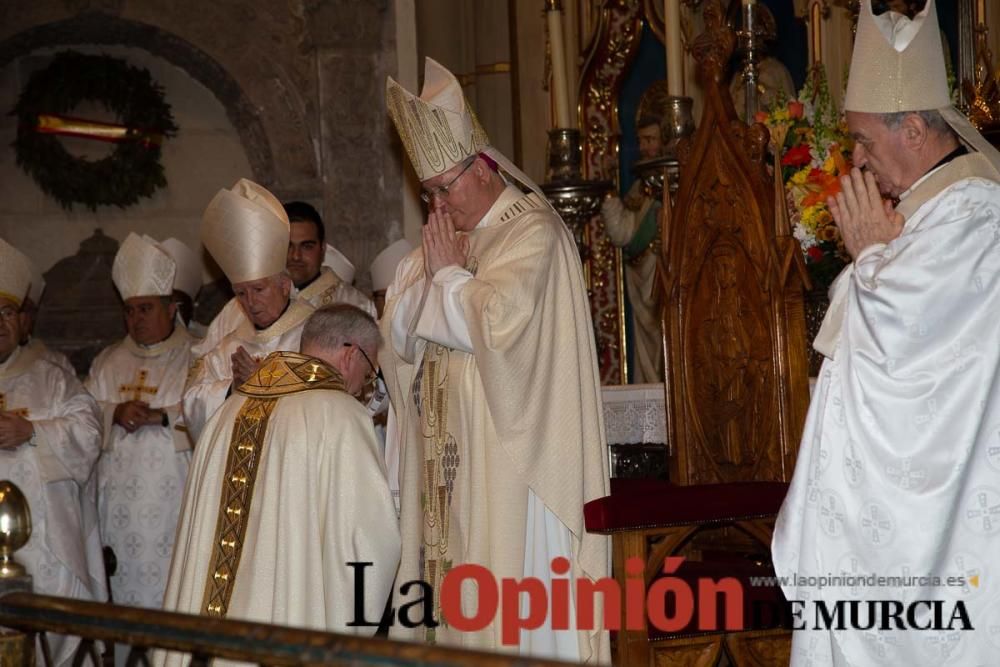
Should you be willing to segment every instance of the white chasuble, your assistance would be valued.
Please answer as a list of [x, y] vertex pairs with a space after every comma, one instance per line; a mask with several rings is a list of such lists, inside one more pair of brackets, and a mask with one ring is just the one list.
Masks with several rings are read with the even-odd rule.
[[199, 357], [197, 355], [208, 338], [192, 350], [193, 361], [189, 373], [183, 401], [184, 422], [193, 443], [198, 440], [206, 422], [222, 404], [230, 392], [233, 378], [231, 357], [241, 345], [252, 357], [262, 359], [274, 351], [298, 351], [302, 329], [306, 320], [314, 310], [309, 304], [293, 298], [283, 314], [266, 329], [257, 330], [245, 316], [235, 330], [225, 336], [212, 348]]
[[[399, 560], [399, 530], [385, 470], [370, 418], [363, 405], [344, 391], [341, 376], [317, 360], [295, 353], [276, 353], [267, 358], [252, 378], [235, 392], [210, 420], [196, 446], [187, 484], [164, 603], [167, 610], [352, 634], [373, 634], [376, 628], [347, 626], [355, 618], [354, 573], [348, 562], [372, 562], [365, 572], [365, 599], [359, 604], [368, 620], [381, 618]], [[186, 665], [179, 655], [170, 655], [167, 664]]]
[[[495, 579], [551, 578], [551, 556], [568, 556], [572, 566], [569, 578], [597, 579], [609, 575], [607, 538], [584, 532], [583, 504], [607, 493], [607, 465], [591, 319], [577, 250], [570, 233], [543, 200], [509, 186], [470, 235], [470, 260], [467, 266], [443, 268], [427, 286], [420, 248], [402, 261], [389, 291], [382, 326], [387, 345], [381, 358], [401, 435], [401, 525], [403, 544], [399, 581], [423, 580], [433, 587], [436, 628], [403, 628], [398, 622], [389, 630], [394, 637], [496, 651], [525, 652], [538, 656], [567, 657], [590, 663], [609, 660], [608, 634], [600, 626], [600, 607], [594, 630], [577, 632], [521, 633], [519, 646], [502, 643], [500, 616], [479, 632], [462, 632], [446, 625], [440, 611], [441, 581], [457, 565], [476, 564], [487, 568]], [[466, 615], [474, 615], [480, 606], [474, 584], [462, 588], [461, 604]], [[412, 590], [410, 596], [395, 596], [396, 608], [417, 596]]]
[[77, 373], [67, 356], [61, 352], [51, 349], [40, 339], [33, 336], [28, 341], [22, 345], [22, 353], [33, 355], [56, 365], [71, 375], [75, 377]]
[[[100, 527], [103, 543], [113, 549], [117, 558], [116, 574], [111, 578], [112, 597], [116, 604], [160, 608], [173, 546], [179, 509], [191, 454], [191, 445], [185, 431], [179, 429], [183, 391], [190, 360], [191, 336], [182, 326], [175, 326], [174, 332], [165, 340], [153, 346], [140, 346], [129, 337], [105, 349], [94, 359], [85, 386], [98, 401], [104, 413], [104, 441], [98, 465], [97, 488]], [[113, 422], [114, 411], [119, 404], [131, 400], [140, 400], [167, 414], [168, 425], [146, 425], [131, 434]]]
[[[788, 600], [804, 600], [807, 630], [794, 633], [792, 665], [995, 665], [1000, 654], [1000, 266], [1000, 184], [980, 178], [961, 178], [929, 194], [915, 190], [922, 205], [904, 198], [899, 209], [909, 208], [902, 234], [887, 245], [862, 252], [847, 280], [842, 324], [832, 356], [824, 361], [808, 414], [793, 480], [776, 524], [772, 557], [778, 577], [844, 577], [831, 585], [789, 580], [782, 586]], [[817, 604], [831, 611], [842, 600], [846, 619], [852, 603], [860, 606], [859, 626], [875, 621], [869, 629], [815, 630]], [[901, 602], [905, 630], [890, 620], [883, 630], [884, 610], [871, 617], [871, 601]], [[949, 620], [960, 602], [974, 630]], [[940, 171], [956, 170], [966, 158], [958, 158]], [[934, 622], [934, 603], [940, 605], [941, 621]], [[881, 582], [864, 577], [900, 577]], [[911, 604], [916, 616], [906, 622]]]
[[[32, 576], [36, 593], [104, 602], [107, 594], [100, 542], [95, 523], [87, 519], [96, 515], [93, 496], [83, 492], [98, 457], [101, 439], [101, 421], [99, 407], [76, 378], [52, 363], [15, 349], [6, 362], [0, 365], [0, 410], [16, 412], [33, 423], [35, 434], [33, 442], [20, 445], [13, 450], [0, 450], [0, 478], [11, 480], [20, 488], [29, 503], [33, 527], [29, 543], [15, 555]], [[68, 664], [79, 639], [50, 635], [55, 664]]]

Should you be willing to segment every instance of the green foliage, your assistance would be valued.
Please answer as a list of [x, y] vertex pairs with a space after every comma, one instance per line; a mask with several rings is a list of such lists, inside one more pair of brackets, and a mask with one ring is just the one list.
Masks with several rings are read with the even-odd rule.
[[[134, 67], [119, 59], [104, 55], [85, 55], [71, 50], [58, 53], [47, 67], [33, 74], [25, 86], [12, 113], [19, 118], [18, 134], [14, 142], [17, 164], [36, 181], [45, 193], [53, 197], [66, 209], [71, 209], [74, 203], [81, 203], [91, 210], [101, 206], [113, 205], [123, 208], [137, 203], [140, 198], [151, 196], [157, 188], [166, 186], [159, 145], [148, 141], [149, 135], [175, 136], [177, 128], [161, 87], [154, 82], [148, 70]], [[39, 116], [45, 114], [68, 114], [86, 99], [102, 104], [118, 117], [120, 123], [130, 129], [129, 138], [116, 144], [113, 153], [100, 160], [92, 161], [70, 155], [57, 136], [37, 132]]]

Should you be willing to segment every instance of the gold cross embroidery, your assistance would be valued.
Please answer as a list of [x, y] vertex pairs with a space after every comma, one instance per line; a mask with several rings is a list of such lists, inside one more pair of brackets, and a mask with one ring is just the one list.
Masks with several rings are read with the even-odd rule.
[[29, 415], [29, 410], [25, 408], [12, 409], [8, 410], [6, 402], [6, 395], [0, 392], [0, 412], [7, 411], [14, 414], [26, 419]]
[[138, 369], [135, 385], [121, 385], [118, 390], [123, 394], [132, 392], [130, 400], [137, 401], [144, 400], [143, 394], [147, 394], [151, 397], [157, 393], [159, 387], [153, 386], [146, 386], [145, 382], [148, 376], [148, 371], [144, 369]]

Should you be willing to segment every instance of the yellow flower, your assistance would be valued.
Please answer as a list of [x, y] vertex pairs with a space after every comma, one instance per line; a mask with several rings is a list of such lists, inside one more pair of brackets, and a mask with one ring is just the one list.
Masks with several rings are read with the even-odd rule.
[[817, 227], [816, 236], [820, 241], [834, 241], [839, 239], [839, 231], [835, 225], [828, 224]]

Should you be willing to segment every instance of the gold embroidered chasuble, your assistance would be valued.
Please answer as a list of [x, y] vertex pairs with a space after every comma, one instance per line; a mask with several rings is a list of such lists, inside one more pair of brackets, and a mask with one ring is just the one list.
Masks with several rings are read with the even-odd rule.
[[[163, 607], [170, 610], [349, 633], [372, 633], [375, 628], [353, 628], [346, 625], [354, 613], [352, 561], [373, 561], [366, 573], [367, 594], [363, 605], [368, 618], [379, 618], [398, 563], [399, 541], [394, 508], [372, 424], [363, 406], [345, 391], [341, 374], [319, 360], [292, 352], [276, 352], [267, 357], [253, 376], [234, 393], [208, 423], [195, 451]], [[179, 656], [170, 656], [168, 664], [183, 664]]]
[[279, 397], [316, 389], [344, 390], [343, 378], [338, 373], [316, 360], [293, 353], [277, 353], [270, 356], [249, 380], [236, 391], [248, 397], [236, 418], [227, 455], [212, 558], [206, 581], [202, 612], [214, 616], [226, 616], [240, 561], [255, 484], [269, 419]]
[[[608, 543], [605, 537], [586, 534], [583, 524], [583, 503], [607, 494], [607, 464], [600, 408], [599, 383], [589, 309], [576, 247], [567, 228], [536, 194], [513, 197], [470, 232], [470, 261], [466, 268], [475, 275], [462, 287], [461, 304], [473, 345], [472, 354], [420, 339], [408, 341], [407, 350], [399, 350], [390, 342], [380, 356], [404, 438], [401, 469], [401, 525], [403, 549], [399, 580], [423, 579], [435, 587], [435, 616], [441, 622], [439, 596], [442, 577], [458, 564], [474, 563], [487, 567], [496, 578], [523, 578], [526, 554], [526, 522], [530, 489], [572, 533], [573, 576], [595, 579], [608, 576]], [[432, 631], [392, 627], [394, 637], [493, 650], [518, 650], [501, 645], [499, 621], [478, 632], [459, 632], [443, 624]], [[425, 271], [420, 248], [402, 261], [389, 293], [382, 325], [385, 340], [392, 341], [392, 323], [402, 294], [411, 288], [420, 289]], [[581, 659], [592, 662], [607, 654], [607, 632], [595, 631], [578, 635]], [[463, 588], [462, 608], [470, 615], [479, 607], [472, 585]]]

